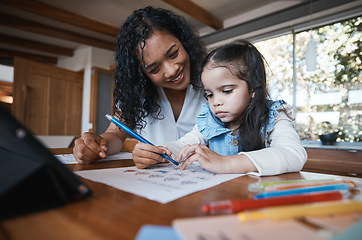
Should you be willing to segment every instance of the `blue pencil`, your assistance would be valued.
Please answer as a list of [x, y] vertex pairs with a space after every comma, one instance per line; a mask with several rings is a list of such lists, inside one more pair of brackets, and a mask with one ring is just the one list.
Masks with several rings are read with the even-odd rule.
[[317, 192], [325, 191], [342, 190], [347, 190], [349, 189], [347, 184], [343, 183], [344, 184], [339, 184], [327, 185], [323, 186], [309, 187], [293, 189], [285, 190], [270, 192], [264, 192], [254, 196], [254, 199], [258, 199], [274, 197], [290, 196], [291, 195], [303, 194]]
[[[130, 135], [135, 138], [139, 141], [145, 143], [155, 146], [155, 145], [150, 142], [146, 139], [142, 137], [142, 136], [138, 134], [121, 122], [115, 118], [110, 115], [107, 114], [106, 117], [107, 119], [119, 127]], [[177, 166], [180, 164], [167, 155], [165, 154], [158, 154], [161, 156]]]

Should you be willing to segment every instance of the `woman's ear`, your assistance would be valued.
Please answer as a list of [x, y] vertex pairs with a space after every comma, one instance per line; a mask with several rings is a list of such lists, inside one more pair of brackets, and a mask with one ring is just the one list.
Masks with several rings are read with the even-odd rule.
[[255, 95], [255, 89], [252, 89], [251, 99], [252, 98], [253, 99]]

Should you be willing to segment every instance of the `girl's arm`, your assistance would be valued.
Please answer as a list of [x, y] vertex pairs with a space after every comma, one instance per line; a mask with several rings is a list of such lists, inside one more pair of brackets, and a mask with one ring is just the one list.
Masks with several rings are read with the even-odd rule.
[[198, 161], [203, 168], [215, 173], [246, 173], [260, 176], [281, 174], [283, 173], [300, 171], [304, 165], [307, 159], [307, 155], [305, 150], [301, 144], [299, 137], [293, 126], [293, 122], [284, 112], [280, 112], [277, 119], [273, 130], [267, 139], [268, 145], [266, 148], [259, 150], [247, 152], [241, 152], [237, 155], [227, 156], [223, 156], [211, 151], [208, 147], [195, 144], [191, 146], [186, 146], [179, 154], [177, 161], [178, 161], [189, 156], [180, 169], [184, 169], [189, 165], [191, 165], [194, 161]]
[[141, 143], [137, 143], [132, 153], [133, 155], [133, 159], [138, 169], [139, 168], [145, 168], [151, 165], [168, 161], [164, 159], [158, 154], [166, 154], [170, 156], [174, 159], [182, 148], [187, 145], [196, 143], [205, 144], [205, 141], [202, 134], [198, 130], [196, 124], [192, 131], [188, 133], [183, 137], [176, 141], [165, 143], [158, 147], [147, 144]]
[[279, 112], [274, 128], [270, 135], [267, 137], [266, 148], [259, 150], [239, 153], [239, 155], [246, 155], [253, 163], [258, 171], [252, 174], [258, 175], [260, 176], [282, 174], [288, 172], [296, 172], [302, 169], [307, 159], [307, 152], [301, 144], [300, 139], [293, 125], [293, 121], [283, 112]]
[[161, 146], [163, 146], [170, 150], [174, 159], [179, 155], [179, 153], [185, 146], [194, 144], [207, 145], [208, 143], [206, 139], [204, 137], [199, 131], [197, 125], [195, 125], [192, 130], [184, 136], [179, 139], [179, 140], [171, 142], [166, 143]]
[[177, 161], [181, 161], [182, 159], [186, 158], [182, 165], [180, 169], [183, 170], [189, 165], [191, 165], [194, 161], [198, 161], [201, 166], [205, 169], [212, 172], [221, 174], [230, 173], [244, 173], [253, 172], [257, 171], [257, 169], [247, 156], [242, 155], [238, 155], [224, 156], [217, 153], [211, 150], [205, 145], [194, 144], [190, 146], [186, 146], [178, 155]]

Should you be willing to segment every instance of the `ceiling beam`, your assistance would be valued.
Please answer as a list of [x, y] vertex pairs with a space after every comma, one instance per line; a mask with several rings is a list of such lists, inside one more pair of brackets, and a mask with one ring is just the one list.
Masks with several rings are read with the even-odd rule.
[[36, 0], [1, 0], [1, 3], [9, 6], [15, 8], [19, 9], [49, 18], [73, 25], [75, 25], [87, 29], [105, 34], [116, 37], [118, 35], [120, 28], [116, 27], [94, 20], [74, 13], [69, 11], [64, 10]]
[[8, 27], [45, 35], [70, 41], [84, 44], [97, 47], [114, 51], [116, 50], [116, 44], [112, 42], [109, 42], [94, 38], [86, 36], [80, 34], [65, 30], [52, 27], [35, 22], [25, 19], [6, 14], [0, 12], [0, 25]]
[[0, 43], [7, 45], [17, 46], [23, 48], [40, 51], [45, 52], [52, 54], [68, 56], [73, 56], [73, 50], [69, 48], [66, 48], [48, 44], [38, 42], [26, 39], [16, 37], [2, 34], [0, 32]]
[[42, 55], [27, 53], [16, 51], [4, 49], [0, 48], [0, 57], [14, 60], [13, 59], [16, 55], [16, 57], [20, 57], [30, 59], [35, 61], [53, 65], [57, 64], [57, 58], [55, 57], [51, 57]]
[[217, 30], [223, 29], [223, 21], [217, 17], [195, 3], [189, 0], [182, 0], [184, 1], [176, 0], [163, 0], [163, 1], [176, 8], [196, 19], [205, 24]]

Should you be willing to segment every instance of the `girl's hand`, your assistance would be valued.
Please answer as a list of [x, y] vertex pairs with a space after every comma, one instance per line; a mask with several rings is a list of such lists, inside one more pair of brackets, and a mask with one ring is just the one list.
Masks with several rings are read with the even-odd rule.
[[194, 161], [198, 161], [201, 166], [202, 167], [207, 170], [216, 173], [226, 173], [230, 172], [229, 167], [229, 163], [228, 159], [224, 156], [220, 155], [215, 152], [210, 150], [207, 146], [203, 145], [195, 144], [193, 145], [185, 146], [179, 153], [176, 161], [180, 162], [181, 161], [186, 158], [182, 165], [180, 169], [183, 170], [188, 166], [192, 164]]
[[100, 159], [108, 157], [106, 153], [108, 148], [109, 143], [108, 140], [107, 140], [96, 134], [88, 132], [85, 133], [83, 133], [81, 137], [75, 140], [75, 145], [73, 149], [73, 153], [75, 158], [78, 163], [83, 164], [93, 163]]
[[136, 144], [132, 153], [134, 162], [135, 162], [136, 167], [140, 169], [145, 168], [151, 165], [159, 163], [167, 162], [167, 160], [161, 157], [159, 154], [166, 154], [170, 156], [172, 153], [166, 148], [161, 146], [159, 147], [153, 146], [149, 144], [139, 142], [139, 143]]

